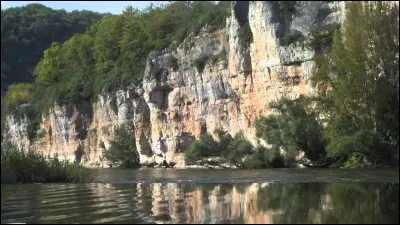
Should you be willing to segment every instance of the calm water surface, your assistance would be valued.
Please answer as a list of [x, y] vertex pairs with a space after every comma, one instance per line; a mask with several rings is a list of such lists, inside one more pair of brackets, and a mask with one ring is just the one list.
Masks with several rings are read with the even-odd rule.
[[132, 170], [108, 169], [92, 170], [94, 178], [93, 183], [83, 184], [43, 184], [1, 185], [1, 223], [7, 223], [399, 223], [399, 169], [350, 169], [322, 169], [234, 170], [184, 169], [152, 169]]

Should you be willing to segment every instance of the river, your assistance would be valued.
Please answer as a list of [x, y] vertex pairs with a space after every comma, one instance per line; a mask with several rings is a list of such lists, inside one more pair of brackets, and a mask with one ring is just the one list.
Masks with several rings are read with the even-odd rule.
[[144, 168], [142, 169], [95, 169], [91, 171], [94, 179], [91, 183], [77, 184], [33, 184], [1, 185], [1, 223], [247, 223], [399, 223], [399, 168], [393, 169], [268, 169], [262, 170], [184, 169]]

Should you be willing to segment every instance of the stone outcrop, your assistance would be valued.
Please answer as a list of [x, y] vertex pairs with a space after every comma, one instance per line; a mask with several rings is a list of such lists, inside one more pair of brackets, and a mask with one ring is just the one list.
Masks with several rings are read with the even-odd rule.
[[[210, 32], [206, 25], [197, 35], [191, 34], [175, 49], [169, 49], [159, 52], [152, 52], [148, 57], [143, 82], [139, 87], [132, 87], [112, 93], [105, 93], [99, 96], [96, 102], [77, 105], [72, 107], [55, 107], [42, 117], [38, 137], [34, 140], [28, 140], [27, 135], [29, 122], [26, 118], [18, 119], [13, 115], [7, 116], [9, 138], [22, 147], [73, 160], [81, 161], [90, 166], [107, 166], [102, 158], [100, 143], [108, 147], [108, 140], [112, 138], [116, 127], [122, 124], [127, 124], [134, 128], [141, 163], [148, 164], [153, 162], [160, 164], [164, 161], [176, 163], [176, 167], [184, 166], [184, 152], [199, 135], [205, 132], [212, 132], [218, 128], [227, 131], [233, 135], [240, 131], [253, 143], [257, 142], [253, 122], [262, 115], [269, 115], [268, 103], [276, 100], [283, 96], [293, 98], [303, 95], [310, 95], [313, 91], [307, 81], [314, 69], [314, 50], [306, 47], [301, 43], [294, 43], [287, 46], [281, 46], [280, 41], [284, 35], [294, 31], [300, 32], [306, 37], [314, 30], [333, 23], [342, 23], [345, 2], [297, 2], [294, 13], [280, 10], [278, 2], [250, 1], [252, 2], [232, 2], [231, 17], [227, 19], [225, 29]], [[241, 38], [240, 31], [248, 20], [253, 40], [248, 47]]]

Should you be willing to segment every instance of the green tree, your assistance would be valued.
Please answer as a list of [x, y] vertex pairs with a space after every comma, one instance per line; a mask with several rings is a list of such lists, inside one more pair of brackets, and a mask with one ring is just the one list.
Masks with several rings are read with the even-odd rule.
[[76, 33], [83, 33], [88, 27], [101, 18], [104, 14], [84, 10], [68, 12], [64, 10], [55, 10], [37, 3], [33, 3], [22, 7], [12, 7], [1, 11], [1, 20], [2, 72], [1, 82], [3, 91], [10, 85], [14, 83], [31, 82], [35, 79], [32, 75], [35, 66], [43, 55], [43, 51], [51, 46], [52, 42], [58, 42], [62, 43]]
[[238, 132], [233, 138], [224, 152], [223, 150], [223, 156], [232, 164], [238, 167], [244, 167], [243, 163], [243, 159], [247, 156], [254, 154], [254, 149], [252, 144], [247, 140], [245, 138], [242, 132]]
[[[324, 158], [325, 154], [325, 142], [322, 136], [322, 126], [316, 118], [316, 115], [310, 107], [310, 100], [304, 97], [300, 97], [300, 98], [293, 100], [282, 98], [279, 101], [270, 103], [269, 107], [277, 112], [274, 114], [267, 117], [262, 117], [255, 122], [256, 133], [257, 137], [264, 139], [271, 147], [270, 151], [276, 153], [282, 148], [286, 154], [285, 156], [286, 160], [293, 160], [301, 149], [310, 160], [320, 160]], [[269, 161], [274, 160], [271, 157]]]
[[195, 161], [205, 157], [216, 156], [220, 156], [220, 152], [218, 148], [218, 144], [209, 133], [204, 135], [200, 136], [199, 140], [197, 140], [191, 144], [191, 145], [185, 152], [185, 161], [187, 164], [191, 164], [195, 162]]
[[34, 74], [37, 78], [38, 82], [44, 85], [50, 85], [54, 84], [58, 81], [60, 77], [58, 71], [62, 70], [63, 62], [60, 55], [61, 46], [60, 43], [52, 43], [51, 47], [45, 50], [44, 53], [44, 59], [39, 63], [35, 69]]
[[[103, 92], [112, 91], [125, 88], [129, 85], [137, 85], [142, 81], [147, 58], [150, 52], [161, 50], [169, 46], [174, 47], [181, 43], [184, 37], [191, 32], [196, 32], [207, 24], [213, 29], [222, 28], [225, 23], [225, 19], [229, 12], [229, 4], [208, 1], [204, 3], [182, 2], [174, 2], [158, 7], [151, 6], [141, 12], [128, 6], [122, 15], [108, 15], [97, 21], [93, 20], [81, 24], [78, 12], [73, 12], [70, 17], [64, 18], [65, 11], [57, 11], [57, 18], [62, 17], [61, 21], [56, 21], [59, 33], [65, 34], [67, 28], [63, 27], [64, 22], [68, 24], [78, 22], [80, 29], [89, 23], [94, 23], [82, 34], [76, 34], [67, 40], [71, 35], [61, 40], [65, 43], [60, 44], [56, 42], [43, 47], [45, 51], [42, 58], [38, 63], [34, 71], [35, 81], [31, 89], [29, 101], [38, 113], [37, 117], [46, 112], [56, 103], [60, 105], [77, 104], [83, 101], [90, 102], [97, 99], [98, 95]], [[13, 30], [17, 29], [15, 23], [14, 13], [21, 9], [14, 9], [5, 15], [4, 20], [15, 24], [11, 27], [1, 25], [7, 31], [2, 34], [2, 44], [4, 39], [7, 46], [11, 46], [6, 53], [15, 53], [16, 57], [9, 59], [14, 62], [19, 60], [17, 55], [25, 55], [12, 52], [15, 45], [9, 44], [16, 42], [19, 37], [13, 35]], [[45, 20], [49, 17], [52, 18], [52, 11], [40, 5], [31, 6], [40, 12], [37, 16]], [[37, 26], [40, 31], [41, 22], [36, 21], [36, 18], [27, 25]], [[91, 17], [87, 12], [81, 12], [84, 16]], [[53, 30], [49, 29], [48, 35], [53, 35]], [[42, 39], [47, 41], [47, 37], [42, 37], [40, 33]], [[50, 40], [60, 40], [54, 37]], [[69, 25], [67, 29], [73, 29]], [[24, 14], [23, 18], [29, 16]], [[7, 36], [3, 39], [3, 34]]]
[[260, 168], [265, 165], [262, 161], [263, 157], [258, 157], [260, 156], [256, 150], [250, 142], [246, 140], [242, 132], [237, 133], [234, 137], [224, 131], [218, 129], [215, 131], [217, 138], [215, 140], [211, 134], [204, 134], [189, 147], [185, 152], [185, 162], [188, 164], [193, 164], [197, 160], [208, 157], [213, 156], [221, 157], [220, 163], [227, 162], [240, 168]]
[[136, 145], [135, 137], [133, 133], [130, 129], [125, 126], [121, 126], [116, 129], [114, 139], [110, 141], [110, 145], [108, 149], [103, 148], [103, 157], [114, 165], [121, 167], [128, 168], [140, 167], [140, 163], [139, 154], [137, 150]]
[[390, 162], [398, 152], [399, 146], [399, 103], [398, 96], [399, 62], [398, 58], [399, 52], [399, 13], [398, 8], [395, 4], [384, 2], [363, 3], [357, 2], [351, 2], [346, 5], [346, 16], [343, 26], [343, 32], [336, 31], [333, 40], [332, 52], [321, 56], [317, 58], [317, 72], [311, 77], [312, 84], [318, 89], [318, 97], [317, 106], [326, 124], [326, 137], [329, 141], [328, 152], [330, 156], [340, 158], [343, 162], [354, 154], [358, 154], [371, 163], [377, 164]]
[[[6, 92], [5, 100], [5, 104], [6, 102], [5, 108], [12, 109], [19, 105], [26, 103], [29, 101], [29, 97], [30, 89], [32, 88], [32, 84], [28, 83], [18, 83], [10, 86], [7, 93]], [[3, 106], [2, 109], [3, 111]]]

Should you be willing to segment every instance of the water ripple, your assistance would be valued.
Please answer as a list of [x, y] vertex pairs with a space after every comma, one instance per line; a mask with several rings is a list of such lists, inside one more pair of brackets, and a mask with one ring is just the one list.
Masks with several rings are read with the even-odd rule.
[[[2, 185], [1, 204], [1, 223], [8, 223], [148, 223], [323, 223], [328, 222], [349, 223], [399, 223], [398, 211], [399, 207], [398, 194], [399, 187], [398, 174], [388, 171], [380, 172], [381, 176], [373, 172], [355, 176], [354, 171], [333, 171], [336, 175], [328, 174], [333, 172], [328, 170], [326, 177], [319, 171], [308, 174], [303, 171], [278, 170], [274, 172], [249, 170], [245, 177], [240, 169], [220, 179], [207, 170], [208, 177], [199, 174], [196, 178], [184, 177], [193, 174], [183, 170], [175, 170], [174, 175], [168, 174], [163, 175], [164, 171], [156, 171], [162, 182], [152, 182], [143, 178], [146, 170], [138, 170], [142, 175], [135, 177], [128, 177], [124, 180], [119, 180], [86, 184], [40, 184], [18, 185]], [[307, 183], [302, 178], [313, 175], [313, 179]], [[365, 182], [365, 177], [372, 178], [369, 182]], [[219, 177], [225, 173], [216, 172]], [[328, 178], [335, 182], [328, 184]]]

